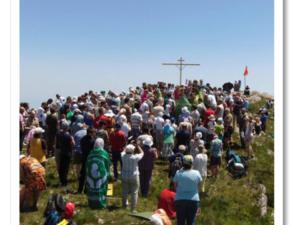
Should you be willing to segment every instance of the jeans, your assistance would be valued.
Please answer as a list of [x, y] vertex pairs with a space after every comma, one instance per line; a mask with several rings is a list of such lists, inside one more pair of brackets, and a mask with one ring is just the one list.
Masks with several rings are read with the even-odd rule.
[[198, 208], [199, 203], [198, 201], [186, 200], [176, 200], [174, 203], [176, 211], [177, 223], [177, 225], [195, 225], [195, 219]]
[[162, 157], [165, 159], [172, 155], [173, 153], [174, 144], [172, 143], [164, 143], [163, 146]]
[[122, 180], [122, 206], [125, 207], [127, 206], [127, 195], [130, 194], [131, 196], [131, 211], [135, 210], [136, 208], [138, 198], [139, 184], [140, 184], [139, 180], [139, 176], [135, 176], [133, 177], [123, 177]]
[[121, 169], [122, 167], [121, 152], [119, 152], [112, 150], [112, 158], [113, 166], [114, 174], [114, 178], [117, 179], [118, 177], [118, 171], [117, 166], [118, 168], [118, 163], [119, 161], [121, 165]]

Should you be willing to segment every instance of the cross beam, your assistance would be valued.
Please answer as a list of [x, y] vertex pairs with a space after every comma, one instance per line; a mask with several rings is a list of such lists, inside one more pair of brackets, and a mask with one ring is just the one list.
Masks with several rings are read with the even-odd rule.
[[182, 57], [179, 58], [181, 59], [176, 60], [180, 63], [162, 63], [162, 65], [166, 65], [179, 66], [180, 78], [180, 85], [182, 85], [182, 71], [185, 65], [186, 66], [200, 66], [200, 64], [193, 64], [187, 63], [183, 63], [184, 61]]

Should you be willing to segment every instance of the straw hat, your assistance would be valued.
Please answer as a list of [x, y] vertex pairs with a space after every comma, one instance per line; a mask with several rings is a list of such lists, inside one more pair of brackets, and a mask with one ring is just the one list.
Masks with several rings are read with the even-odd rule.
[[41, 134], [45, 132], [45, 130], [40, 127], [38, 127], [34, 129], [34, 134]]
[[193, 156], [191, 155], [185, 155], [183, 159], [183, 164], [188, 165], [192, 165], [193, 163]]

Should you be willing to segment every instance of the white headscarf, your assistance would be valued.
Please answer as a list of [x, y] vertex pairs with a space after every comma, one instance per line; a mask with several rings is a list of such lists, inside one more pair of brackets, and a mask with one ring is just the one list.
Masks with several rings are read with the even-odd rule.
[[104, 147], [104, 140], [102, 138], [98, 138], [95, 140], [94, 147], [95, 148], [99, 148], [103, 149]]

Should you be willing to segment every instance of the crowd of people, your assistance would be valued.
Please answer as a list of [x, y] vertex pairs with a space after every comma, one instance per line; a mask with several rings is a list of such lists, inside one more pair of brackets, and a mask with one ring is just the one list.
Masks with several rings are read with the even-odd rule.
[[78, 182], [77, 194], [86, 193], [89, 207], [95, 209], [101, 209], [107, 207], [107, 197], [108, 183], [120, 180], [122, 188], [122, 205], [125, 209], [128, 205], [128, 194], [130, 198], [130, 211], [134, 213], [137, 209], [139, 192], [143, 198], [148, 196], [151, 188], [151, 179], [155, 160], [159, 159], [168, 162], [169, 168], [168, 178], [170, 185], [159, 194], [158, 208], [163, 209], [170, 219], [177, 218], [177, 225], [193, 224], [199, 209], [200, 196], [206, 192], [205, 180], [209, 177], [213, 177], [217, 179], [220, 167], [224, 161], [223, 152], [233, 148], [233, 133], [238, 132], [240, 138], [239, 145], [243, 148], [248, 159], [254, 158], [255, 151], [252, 146], [253, 137], [266, 131], [268, 118], [268, 109], [274, 106], [271, 99], [256, 115], [249, 113], [250, 102], [248, 98], [250, 94], [249, 87], [246, 92], [240, 92], [240, 82], [220, 88], [213, 87], [200, 81], [195, 80], [179, 86], [160, 82], [153, 84], [142, 83], [142, 87], [130, 88], [128, 92], [118, 93], [101, 91], [100, 93], [92, 91], [73, 97], [64, 97], [57, 94], [55, 99], [48, 99], [37, 109], [30, 108], [28, 103], [20, 103], [20, 155], [21, 180], [23, 185], [21, 192], [21, 211], [29, 211], [36, 210], [39, 194], [46, 189], [45, 173], [47, 173], [47, 159], [54, 157], [61, 187], [67, 187], [70, 168], [75, 171]]

